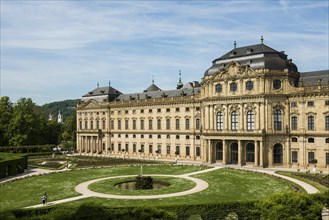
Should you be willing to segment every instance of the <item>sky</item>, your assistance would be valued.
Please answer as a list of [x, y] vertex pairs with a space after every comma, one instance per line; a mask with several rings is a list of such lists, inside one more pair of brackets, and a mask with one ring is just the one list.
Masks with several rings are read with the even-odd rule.
[[78, 98], [99, 86], [111, 86], [124, 93], [141, 92], [151, 84], [154, 77], [155, 84], [163, 90], [173, 89], [176, 87], [181, 69], [183, 83], [191, 81], [201, 81], [204, 73], [211, 65], [212, 61], [233, 49], [233, 42], [237, 41], [237, 47], [259, 44], [262, 35], [265, 44], [279, 51], [285, 51], [297, 66], [300, 72], [312, 71], [329, 69], [328, 22], [329, 0], [281, 0], [183, 1], [95, 1], [61, 0], [55, 1], [23, 0], [0, 0], [1, 11], [0, 41], [1, 45], [0, 64], [0, 96], [9, 96], [11, 101], [15, 103], [21, 97], [31, 98], [38, 105], [52, 102]]

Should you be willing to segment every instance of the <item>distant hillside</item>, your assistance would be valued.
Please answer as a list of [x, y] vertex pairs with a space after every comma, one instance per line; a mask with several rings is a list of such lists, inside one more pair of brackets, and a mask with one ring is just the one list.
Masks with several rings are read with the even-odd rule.
[[51, 113], [54, 119], [57, 120], [57, 116], [59, 111], [61, 111], [62, 115], [63, 115], [64, 121], [69, 117], [75, 115], [77, 103], [79, 102], [79, 99], [74, 99], [76, 100], [67, 100], [49, 103], [45, 104], [41, 106], [46, 112]]

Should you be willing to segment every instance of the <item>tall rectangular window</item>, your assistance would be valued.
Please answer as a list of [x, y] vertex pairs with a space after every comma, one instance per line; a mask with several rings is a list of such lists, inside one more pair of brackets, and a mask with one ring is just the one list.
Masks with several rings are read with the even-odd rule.
[[308, 116], [308, 130], [314, 130], [314, 116]]
[[291, 130], [297, 130], [297, 124], [298, 126], [297, 121], [297, 116], [292, 116], [291, 119]]
[[329, 165], [329, 153], [326, 153], [326, 165]]
[[217, 130], [221, 130], [224, 129], [223, 113], [222, 112], [218, 112], [217, 115]]
[[166, 129], [169, 130], [170, 130], [170, 119], [168, 117], [166, 120]]
[[199, 157], [201, 156], [201, 148], [200, 147], [196, 147], [196, 156]]
[[144, 119], [141, 119], [140, 122], [140, 129], [143, 130], [144, 130]]
[[237, 130], [238, 128], [238, 115], [236, 111], [233, 111], [231, 114], [231, 129], [233, 130]]
[[133, 119], [133, 127], [132, 125], [134, 131], [135, 129], [136, 131], [136, 121], [137, 120]]
[[187, 118], [185, 121], [185, 130], [189, 130], [190, 128], [190, 119]]
[[100, 124], [98, 119], [96, 122], [96, 129], [99, 129], [100, 128]]
[[291, 162], [293, 163], [297, 163], [298, 161], [298, 152], [296, 151], [292, 151], [291, 158]]
[[125, 129], [128, 130], [129, 128], [129, 122], [127, 118], [125, 121]]
[[143, 153], [144, 153], [144, 145], [142, 143], [140, 151]]
[[129, 144], [127, 142], [125, 145], [125, 151], [128, 152], [129, 150]]
[[329, 116], [326, 116], [325, 119], [325, 130], [329, 130]]
[[178, 119], [176, 119], [176, 130], [179, 130], [180, 128], [180, 120]]
[[188, 146], [186, 146], [186, 156], [190, 156], [190, 147]]
[[93, 120], [91, 120], [90, 123], [90, 129], [94, 129], [93, 126]]
[[196, 130], [200, 130], [200, 119], [196, 119]]
[[149, 145], [149, 154], [152, 154], [153, 150], [153, 146], [151, 145]]
[[157, 122], [157, 129], [160, 130], [161, 130], [161, 119], [158, 119]]
[[[102, 123], [102, 129], [105, 130], [106, 128], [106, 120], [103, 120]], [[113, 126], [114, 128], [114, 125]]]
[[136, 153], [136, 144], [133, 144], [133, 152]]
[[157, 153], [160, 154], [161, 154], [161, 147], [160, 143], [157, 147]]
[[111, 129], [114, 130], [114, 120], [111, 120]]
[[88, 129], [88, 121], [86, 119], [85, 122], [84, 129]]
[[121, 152], [121, 144], [118, 144], [118, 152]]
[[149, 121], [149, 130], [152, 130], [153, 129], [153, 125], [152, 120], [151, 118]]
[[314, 163], [315, 156], [314, 152], [308, 152], [308, 162], [310, 163]]
[[176, 146], [175, 156], [176, 155], [180, 155], [180, 146]]
[[82, 130], [82, 121], [80, 119], [79, 124], [79, 129]]
[[247, 114], [247, 130], [253, 130], [254, 128], [254, 112], [250, 111], [248, 111]]
[[281, 110], [277, 109], [274, 112], [274, 130], [282, 130], [282, 115]]
[[166, 146], [166, 154], [169, 155], [170, 155], [170, 146]]
[[118, 120], [118, 130], [121, 130], [121, 120]]

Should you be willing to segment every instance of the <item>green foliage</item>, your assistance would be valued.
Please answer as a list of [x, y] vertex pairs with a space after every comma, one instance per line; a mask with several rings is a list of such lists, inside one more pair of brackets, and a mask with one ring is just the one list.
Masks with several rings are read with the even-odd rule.
[[53, 147], [54, 149], [56, 145], [32, 145], [28, 146], [0, 146], [0, 152], [17, 153], [29, 153], [34, 154], [32, 153], [49, 152], [47, 153], [48, 155], [50, 151], [51, 152], [53, 152]]
[[49, 103], [47, 104], [45, 104], [41, 107], [47, 111], [47, 116], [46, 114], [47, 118], [49, 113], [50, 113], [57, 116], [58, 112], [61, 111], [61, 113], [63, 116], [64, 120], [70, 117], [75, 115], [75, 109], [79, 101], [80, 100], [77, 99], [73, 100], [67, 100]]
[[0, 178], [3, 178], [8, 176], [15, 175], [19, 173], [23, 173], [26, 168], [27, 170], [27, 164], [28, 164], [27, 160], [27, 156], [23, 154], [15, 154], [5, 153], [1, 153], [0, 156]]
[[9, 124], [12, 118], [13, 114], [13, 106], [9, 99], [9, 97], [5, 96], [0, 98], [0, 146], [7, 145], [8, 145], [9, 141], [10, 134], [9, 131]]
[[323, 204], [320, 204], [317, 200], [313, 200], [311, 196], [306, 194], [285, 193], [283, 194], [276, 194], [268, 197], [256, 203], [256, 209], [263, 218], [276, 220], [277, 219], [311, 219], [309, 220], [321, 219], [321, 215]]

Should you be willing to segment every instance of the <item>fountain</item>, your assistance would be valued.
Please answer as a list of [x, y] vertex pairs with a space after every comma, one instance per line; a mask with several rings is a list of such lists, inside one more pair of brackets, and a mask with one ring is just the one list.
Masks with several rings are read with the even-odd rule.
[[135, 185], [136, 189], [153, 189], [153, 178], [149, 176], [143, 176], [143, 166], [141, 165], [140, 175], [136, 177], [136, 181]]

